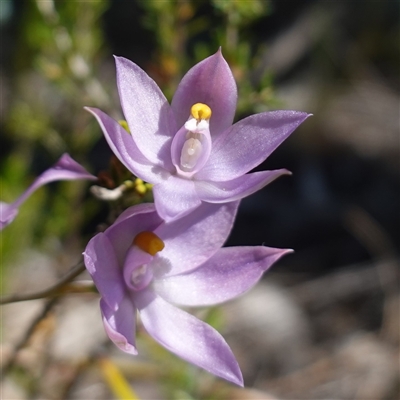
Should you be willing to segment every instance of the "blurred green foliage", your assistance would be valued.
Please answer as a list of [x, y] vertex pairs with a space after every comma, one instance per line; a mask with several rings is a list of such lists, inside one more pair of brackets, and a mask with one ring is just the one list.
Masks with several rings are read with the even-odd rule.
[[[12, 61], [12, 93], [4, 123], [6, 137], [12, 146], [12, 153], [1, 162], [1, 176], [2, 200], [9, 202], [18, 197], [40, 172], [49, 167], [66, 151], [85, 165], [87, 152], [92, 148], [99, 135], [98, 130], [88, 128], [89, 116], [82, 110], [85, 105], [90, 104], [104, 107], [110, 101], [106, 91], [96, 77], [96, 68], [101, 51], [105, 51], [100, 19], [107, 5], [107, 1], [83, 2], [57, 1], [38, 1], [26, 2], [19, 26], [17, 44]], [[39, 189], [21, 208], [18, 216], [2, 235], [1, 243], [2, 265], [7, 264], [7, 260], [20, 249], [35, 244], [43, 243], [43, 239], [50, 237], [61, 240], [79, 234], [86, 213], [91, 213], [89, 204], [83, 205], [87, 184], [80, 182], [62, 182]]]
[[259, 44], [252, 34], [252, 27], [263, 17], [270, 13], [270, 2], [266, 0], [209, 0], [179, 0], [152, 1], [138, 0], [144, 11], [143, 24], [154, 35], [157, 46], [154, 52], [153, 60], [149, 66], [149, 72], [157, 81], [169, 99], [171, 99], [178, 83], [186, 71], [196, 63], [213, 54], [220, 46], [232, 70], [238, 86], [239, 97], [238, 101], [237, 116], [242, 116], [264, 111], [278, 104], [271, 85], [272, 78], [266, 71], [259, 75], [254, 72], [259, 69], [260, 55], [265, 49], [263, 44]]

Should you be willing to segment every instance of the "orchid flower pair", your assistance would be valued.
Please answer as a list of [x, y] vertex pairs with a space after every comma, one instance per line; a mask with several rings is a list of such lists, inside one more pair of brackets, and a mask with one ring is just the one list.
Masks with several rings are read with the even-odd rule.
[[[170, 105], [154, 81], [139, 67], [127, 59], [116, 57], [117, 81], [122, 108], [129, 127], [130, 134], [117, 122], [98, 109], [86, 108], [96, 117], [111, 148], [120, 161], [137, 177], [153, 185], [154, 204], [142, 204], [126, 209], [108, 229], [92, 238], [83, 254], [86, 267], [101, 296], [100, 306], [106, 331], [111, 340], [122, 350], [131, 354], [137, 354], [135, 341], [136, 313], [139, 312], [143, 326], [156, 341], [180, 357], [216, 375], [243, 387], [242, 374], [229, 346], [216, 330], [176, 306], [190, 307], [216, 305], [239, 296], [256, 284], [266, 270], [282, 256], [292, 250], [270, 248], [263, 246], [222, 248], [232, 228], [240, 199], [255, 192], [281, 175], [291, 173], [285, 169], [247, 173], [263, 161], [308, 117], [307, 113], [292, 111], [273, 111], [250, 116], [233, 125], [237, 96], [235, 80], [222, 54], [218, 51], [192, 68], [182, 79]], [[57, 179], [94, 178], [86, 172], [55, 174], [53, 168], [42, 175], [41, 184]], [[26, 194], [12, 205], [1, 204], [1, 228], [13, 219], [21, 202], [26, 198]]]
[[170, 105], [154, 81], [139, 67], [125, 58], [116, 57], [117, 82], [122, 108], [129, 127], [130, 134], [117, 122], [98, 109], [86, 108], [96, 117], [113, 152], [132, 173], [143, 180], [153, 184], [154, 204], [134, 206], [125, 211], [110, 228], [94, 237], [89, 243], [84, 254], [85, 263], [102, 297], [101, 306], [105, 328], [111, 340], [126, 353], [137, 354], [135, 343], [136, 311], [139, 312], [143, 326], [156, 341], [182, 358], [218, 376], [242, 386], [243, 380], [239, 367], [229, 347], [220, 334], [208, 325], [175, 306], [179, 305], [188, 307], [214, 305], [237, 297], [252, 287], [272, 264], [290, 250], [269, 248], [265, 246], [221, 248], [229, 235], [240, 199], [258, 190], [288, 171], [284, 169], [246, 174], [266, 159], [283, 140], [309, 116], [305, 113], [292, 111], [266, 112], [248, 117], [233, 125], [237, 96], [235, 80], [222, 54], [218, 51], [192, 68], [182, 79]]

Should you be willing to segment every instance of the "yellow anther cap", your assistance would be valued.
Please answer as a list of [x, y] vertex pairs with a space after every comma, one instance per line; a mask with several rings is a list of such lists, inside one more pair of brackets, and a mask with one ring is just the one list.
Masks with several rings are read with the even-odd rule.
[[191, 114], [195, 119], [199, 121], [202, 120], [209, 120], [211, 117], [212, 113], [211, 109], [208, 105], [201, 103], [195, 103], [191, 108]]
[[136, 235], [132, 243], [137, 246], [142, 250], [153, 256], [164, 248], [165, 246], [164, 242], [156, 235], [150, 231], [143, 231]]

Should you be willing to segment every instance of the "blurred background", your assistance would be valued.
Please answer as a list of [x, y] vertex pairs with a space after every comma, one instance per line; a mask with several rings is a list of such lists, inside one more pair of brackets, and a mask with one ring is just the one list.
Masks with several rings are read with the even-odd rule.
[[[96, 399], [129, 398], [152, 399], [328, 399], [386, 400], [399, 398], [399, 252], [400, 248], [399, 111], [399, 2], [395, 0], [367, 1], [283, 0], [104, 0], [98, 1], [0, 0], [0, 200], [10, 202], [18, 197], [37, 175], [53, 164], [65, 151], [100, 178], [100, 184], [113, 189], [130, 176], [114, 159], [93, 117], [83, 110], [84, 105], [98, 107], [117, 119], [123, 119], [116, 88], [113, 54], [128, 58], [144, 68], [170, 100], [184, 72], [220, 47], [237, 81], [239, 96], [236, 121], [258, 112], [279, 109], [292, 109], [314, 113], [259, 169], [289, 168], [292, 172], [243, 201], [228, 245], [264, 245], [296, 250], [271, 269], [257, 287], [241, 298], [216, 309], [194, 311], [224, 334], [238, 359], [245, 378], [246, 389], [238, 389], [173, 357], [140, 332], [139, 358], [124, 355], [107, 340], [102, 327], [96, 294], [69, 295], [55, 300], [36, 300], [2, 306], [2, 399]], [[54, 284], [79, 260], [88, 240], [131, 202], [151, 200], [151, 194], [137, 195], [109, 204], [90, 195], [87, 182], [56, 182], [38, 190], [21, 208], [17, 219], [0, 234], [2, 293], [31, 293]], [[120, 394], [125, 382], [129, 394]]]

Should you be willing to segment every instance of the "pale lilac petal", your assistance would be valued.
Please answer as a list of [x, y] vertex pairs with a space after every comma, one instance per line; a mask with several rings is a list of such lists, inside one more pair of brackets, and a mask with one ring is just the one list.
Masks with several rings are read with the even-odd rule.
[[270, 183], [277, 178], [283, 175], [291, 175], [290, 171], [281, 168], [280, 170], [262, 171], [243, 175], [235, 179], [225, 182], [196, 182], [196, 189], [199, 196], [203, 201], [214, 203], [221, 203], [233, 201], [241, 199], [259, 190]]
[[114, 223], [105, 232], [113, 247], [118, 260], [118, 264], [122, 267], [124, 264], [125, 257], [128, 250], [132, 245], [134, 237], [139, 233], [143, 231], [154, 231], [162, 222], [162, 220], [155, 210], [154, 204], [138, 204], [140, 205], [133, 206], [124, 211]]
[[114, 222], [114, 225], [118, 223], [122, 222], [138, 214], [155, 213], [156, 211], [154, 204], [155, 203], [142, 203], [128, 208], [121, 213]]
[[95, 116], [112, 151], [118, 158], [133, 174], [147, 182], [156, 183], [161, 179], [161, 173], [165, 174], [165, 170], [159, 167], [155, 166], [142, 154], [133, 140], [132, 136], [116, 121], [100, 110], [95, 108], [84, 107], [85, 109]]
[[140, 314], [141, 320], [145, 328], [150, 335], [163, 346], [185, 360], [204, 369], [213, 374], [223, 378], [240, 386], [243, 386], [243, 378], [238, 364], [231, 350], [221, 335], [213, 328], [189, 314], [171, 305], [150, 291], [145, 290], [135, 295], [135, 302]]
[[10, 224], [18, 214], [18, 208], [13, 204], [9, 204], [4, 202], [0, 202], [0, 230], [1, 230]]
[[111, 309], [115, 311], [122, 300], [124, 296], [124, 286], [121, 266], [118, 265], [118, 261], [113, 247], [107, 237], [104, 233], [99, 233], [89, 241], [84, 253], [83, 253], [85, 265], [103, 299]]
[[112, 341], [123, 351], [136, 356], [138, 353], [136, 349], [135, 337], [136, 325], [136, 309], [130, 298], [126, 296], [123, 299], [116, 310], [110, 309], [103, 299], [99, 302], [103, 317], [103, 323], [107, 334]]
[[204, 203], [188, 215], [170, 223], [163, 223], [153, 232], [164, 241], [165, 246], [161, 253], [157, 256], [163, 260], [167, 260], [170, 266], [168, 270], [155, 269], [155, 273], [159, 272], [159, 276], [164, 276], [178, 274], [193, 269], [200, 265], [216, 253], [226, 240], [231, 230], [236, 215], [239, 202], [233, 202], [224, 204], [214, 204]]
[[84, 179], [95, 180], [98, 178], [91, 174], [81, 165], [70, 157], [70, 154], [64, 153], [57, 162], [49, 169], [45, 171], [35, 180], [36, 188], [43, 185], [53, 181], [62, 180], [75, 180]]
[[37, 177], [33, 183], [28, 188], [13, 204], [18, 207], [23, 202], [38, 188], [50, 182], [62, 180], [75, 180], [84, 179], [95, 180], [98, 178], [91, 174], [78, 163], [69, 156], [69, 154], [65, 153], [60, 158], [57, 163]]
[[193, 104], [200, 103], [208, 104], [212, 111], [212, 115], [210, 121], [210, 130], [213, 140], [231, 125], [235, 114], [237, 98], [237, 89], [235, 81], [231, 71], [220, 50], [218, 52], [200, 62], [188, 71], [181, 81], [173, 98], [171, 106], [174, 112], [176, 120], [178, 126], [182, 126], [190, 116], [190, 111]]
[[225, 181], [234, 179], [248, 172], [261, 163], [306, 119], [310, 115], [302, 112], [292, 111], [272, 111], [253, 115], [238, 122], [225, 132], [221, 136], [213, 145], [213, 150], [205, 166], [194, 176], [199, 180]]
[[173, 135], [176, 133], [177, 129], [171, 108], [162, 92], [157, 85], [144, 71], [131, 61], [121, 57], [115, 57], [116, 61], [117, 77], [117, 84], [122, 108], [133, 138], [137, 146], [149, 161], [154, 164], [170, 171], [172, 167], [170, 148]]
[[175, 304], [187, 306], [208, 306], [218, 304], [234, 298], [246, 292], [256, 284], [268, 268], [285, 254], [292, 250], [271, 248], [260, 246], [254, 247], [234, 247], [222, 248], [211, 258], [198, 268], [186, 273], [155, 281], [154, 290], [167, 301]]
[[78, 163], [74, 160], [66, 153], [61, 156], [57, 163], [37, 177], [34, 181], [28, 188], [17, 200], [10, 204], [1, 202], [0, 209], [0, 230], [12, 222], [18, 212], [18, 207], [35, 191], [40, 187], [51, 182], [61, 180], [76, 180], [83, 179], [96, 180], [97, 178], [88, 172]]
[[153, 188], [155, 206], [159, 215], [166, 221], [171, 221], [184, 216], [191, 212], [201, 204], [201, 200], [199, 198], [195, 189], [194, 181], [174, 176], [170, 176], [169, 178], [161, 183], [156, 184]]

